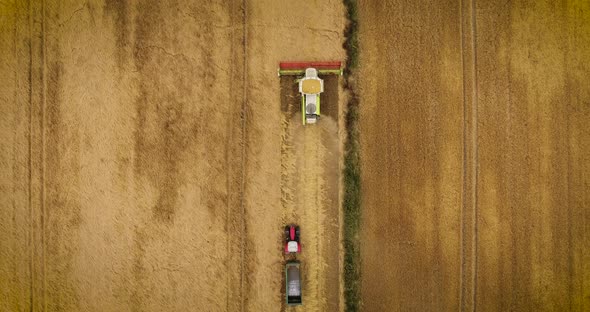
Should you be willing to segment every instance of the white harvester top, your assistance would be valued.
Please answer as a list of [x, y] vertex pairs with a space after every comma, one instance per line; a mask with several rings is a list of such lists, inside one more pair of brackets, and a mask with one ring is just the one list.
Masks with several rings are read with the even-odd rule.
[[302, 99], [304, 108], [305, 116], [305, 122], [311, 124], [316, 123], [319, 118], [320, 114], [320, 95], [324, 90], [323, 80], [318, 77], [318, 71], [314, 68], [307, 68], [305, 71], [305, 76], [299, 80], [299, 91], [302, 95]]

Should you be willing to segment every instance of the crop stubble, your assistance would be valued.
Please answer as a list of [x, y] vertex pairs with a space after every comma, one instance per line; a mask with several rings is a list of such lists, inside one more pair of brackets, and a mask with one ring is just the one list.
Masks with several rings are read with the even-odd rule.
[[[13, 278], [1, 278], [2, 288], [11, 290], [0, 302], [0, 309], [12, 310], [16, 307], [55, 310], [114, 311], [128, 310], [159, 311], [163, 309], [184, 310], [199, 306], [207, 310], [238, 310], [240, 305], [239, 258], [241, 247], [231, 234], [239, 231], [240, 210], [241, 143], [242, 64], [243, 32], [240, 27], [229, 27], [240, 11], [241, 2], [227, 6], [213, 1], [204, 6], [182, 1], [162, 5], [154, 0], [132, 6], [113, 1], [94, 1], [67, 3], [32, 1], [10, 7], [19, 19], [12, 26], [24, 40], [14, 39], [12, 48], [26, 52], [14, 55], [16, 72], [30, 73], [31, 79], [13, 81], [31, 93], [19, 92], [15, 100], [4, 101], [20, 124], [31, 124], [26, 127], [16, 126], [2, 132], [3, 137], [29, 141], [29, 153], [16, 149], [24, 143], [13, 143], [14, 150], [2, 152], [23, 173], [13, 177], [12, 183], [30, 184], [27, 196], [10, 195], [15, 221], [11, 228], [25, 228], [30, 236], [26, 252], [14, 265], [28, 270], [19, 273], [19, 281], [27, 281], [28, 287], [20, 287]], [[5, 248], [15, 261], [20, 249], [16, 247], [17, 236], [7, 234], [2, 241], [11, 242]], [[223, 280], [222, 286], [211, 281]]]
[[[339, 141], [337, 124], [329, 114], [325, 114], [316, 125], [303, 126], [301, 122], [300, 102], [294, 78], [284, 76], [281, 80], [281, 97], [283, 122], [281, 148], [281, 184], [283, 216], [284, 224], [292, 222], [301, 225], [303, 253], [298, 257], [303, 263], [302, 271], [304, 279], [305, 301], [305, 308], [311, 310], [339, 310], [339, 285], [340, 281], [339, 272], [340, 261], [339, 254], [339, 183], [340, 179], [339, 160]], [[334, 87], [331, 97], [327, 96], [322, 101], [326, 107], [338, 108], [337, 85], [326, 83], [326, 87]], [[327, 81], [337, 82], [339, 77], [326, 77]]]
[[[281, 203], [281, 103], [276, 68], [280, 59], [341, 59], [342, 24], [341, 2], [320, 2], [316, 7], [299, 3], [220, 1], [196, 3], [188, 1], [126, 3], [118, 1], [84, 1], [65, 3], [32, 0], [6, 3], [7, 19], [2, 20], [3, 55], [11, 56], [2, 62], [3, 83], [1, 92], [6, 114], [2, 119], [3, 220], [11, 220], [2, 230], [2, 267], [0, 271], [1, 309], [30, 309], [102, 311], [140, 310], [147, 311], [201, 309], [209, 311], [266, 311], [280, 308], [284, 301], [282, 227], [290, 216]], [[305, 180], [311, 184], [294, 188], [292, 193], [310, 208], [298, 212], [304, 238], [304, 280], [310, 306], [338, 307], [339, 276], [338, 205], [338, 133], [336, 123], [326, 117], [324, 124], [307, 132], [295, 122], [290, 127], [302, 137], [292, 156], [304, 164]], [[326, 115], [338, 118], [338, 83], [333, 79], [326, 95]], [[307, 41], [309, 49], [298, 51], [296, 42]], [[290, 17], [278, 19], [288, 6]], [[305, 150], [303, 141], [316, 142]]]

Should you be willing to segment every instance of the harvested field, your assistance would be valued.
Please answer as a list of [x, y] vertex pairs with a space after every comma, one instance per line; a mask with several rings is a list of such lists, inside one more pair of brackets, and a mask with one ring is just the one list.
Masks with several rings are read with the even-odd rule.
[[[29, 287], [3, 298], [0, 310], [120, 311], [125, 310], [158, 311], [200, 306], [210, 310], [226, 310], [239, 301], [240, 246], [235, 244], [233, 232], [239, 231], [241, 159], [240, 154], [240, 118], [243, 89], [234, 69], [242, 69], [242, 30], [224, 27], [240, 15], [239, 4], [228, 6], [212, 3], [202, 6], [176, 1], [165, 6], [158, 1], [148, 1], [136, 6], [127, 6], [120, 3], [95, 1], [65, 3], [32, 1], [28, 4], [19, 2], [12, 8], [18, 18], [2, 31], [3, 36], [18, 30], [11, 42], [16, 53], [7, 53], [14, 61], [15, 90], [4, 90], [17, 99], [4, 102], [13, 117], [5, 119], [3, 135], [28, 147], [21, 151], [12, 149], [1, 155], [23, 174], [11, 175], [17, 182], [2, 182], [28, 185], [22, 197], [4, 194], [13, 205], [3, 205], [2, 213], [19, 216], [3, 235], [3, 242], [21, 238], [9, 229], [26, 228], [28, 250], [21, 259], [11, 258], [11, 264], [23, 270], [18, 281], [28, 280]], [[15, 289], [2, 276], [2, 289]], [[213, 7], [214, 14], [202, 14]], [[212, 280], [224, 281], [218, 287]]]
[[[292, 86], [296, 84], [293, 78], [285, 77], [281, 79], [281, 101], [286, 109], [283, 113], [283, 124], [281, 146], [281, 201], [283, 212], [283, 225], [292, 222], [302, 225], [302, 254], [298, 258], [303, 264], [302, 273], [305, 278], [303, 286], [305, 290], [305, 308], [311, 311], [335, 311], [339, 309], [340, 291], [340, 262], [339, 251], [340, 247], [339, 226], [339, 189], [340, 173], [339, 166], [340, 146], [337, 123], [329, 115], [323, 115], [317, 125], [303, 126], [302, 121], [299, 95], [295, 97]], [[322, 102], [325, 107], [338, 107], [338, 97], [323, 97]], [[337, 76], [330, 79], [337, 82]]]
[[[344, 93], [338, 77], [326, 77], [320, 124], [302, 127], [294, 79], [276, 77], [277, 64], [283, 60], [343, 60], [344, 9], [341, 1], [155, 1], [127, 2], [107, 0], [71, 1], [11, 0], [0, 3], [0, 107], [0, 309], [4, 311], [305, 311], [342, 311], [340, 216]], [[590, 310], [589, 178], [590, 68], [590, 6], [580, 1], [561, 2], [516, 0], [500, 3], [473, 1], [393, 1], [362, 2], [359, 6], [361, 66], [356, 82], [362, 99], [360, 117], [363, 194], [362, 271], [362, 302], [364, 311], [451, 310]], [[282, 251], [284, 224], [294, 222], [302, 226], [303, 307], [289, 308], [285, 306], [283, 265], [288, 257]]]
[[[340, 310], [339, 182], [340, 178], [340, 89], [337, 76], [326, 81], [325, 117], [316, 128], [304, 128], [281, 111], [282, 97], [298, 95], [282, 88], [276, 72], [279, 60], [341, 60], [344, 54], [341, 47], [344, 20], [340, 1], [324, 1], [317, 4], [269, 1], [144, 1], [130, 4], [105, 0], [59, 2], [30, 0], [5, 2], [0, 5], [1, 76], [0, 160], [3, 177], [0, 181], [0, 311], [188, 311], [285, 311], [282, 229], [286, 222], [298, 222], [302, 229], [302, 260], [305, 305], [297, 310]], [[293, 162], [281, 170], [284, 160]], [[282, 201], [283, 192], [293, 196]]]
[[[244, 289], [245, 309], [249, 311], [272, 311], [285, 305], [283, 275], [285, 259], [282, 248], [282, 228], [291, 217], [301, 224], [302, 238], [302, 268], [304, 283], [304, 306], [295, 309], [314, 311], [316, 307], [339, 307], [341, 302], [333, 290], [340, 289], [339, 281], [330, 274], [338, 271], [336, 258], [339, 254], [339, 243], [332, 239], [338, 232], [332, 227], [322, 227], [338, 217], [332, 197], [327, 191], [338, 187], [332, 179], [322, 177], [323, 173], [330, 174], [334, 164], [328, 160], [339, 159], [329, 154], [335, 150], [323, 140], [339, 141], [330, 128], [302, 129], [300, 125], [300, 116], [287, 117], [285, 111], [297, 101], [297, 93], [289, 85], [288, 79], [277, 78], [277, 67], [280, 61], [291, 60], [342, 60], [344, 53], [342, 46], [344, 22], [342, 2], [336, 1], [322, 1], [316, 3], [262, 0], [250, 2], [247, 12], [246, 64], [247, 70], [246, 83], [247, 87], [246, 130], [245, 204], [247, 239], [245, 249]], [[339, 106], [339, 97], [332, 95], [323, 106], [334, 112]], [[310, 194], [305, 192], [317, 185], [327, 188]], [[295, 132], [304, 134], [307, 140], [287, 136]], [[292, 185], [303, 178], [307, 179], [304, 185]], [[321, 138], [320, 131], [330, 136]], [[302, 166], [294, 169], [292, 163]], [[319, 122], [330, 120], [327, 116]], [[295, 206], [300, 203], [306, 206]]]
[[587, 61], [590, 57], [590, 5], [577, 1], [523, 1], [497, 3], [482, 1], [405, 1], [359, 2], [361, 68], [359, 74], [363, 212], [361, 244], [362, 260], [362, 311], [438, 311], [442, 310], [527, 311], [585, 311], [590, 309], [590, 242], [588, 202], [590, 135], [587, 126], [590, 122], [590, 68]]

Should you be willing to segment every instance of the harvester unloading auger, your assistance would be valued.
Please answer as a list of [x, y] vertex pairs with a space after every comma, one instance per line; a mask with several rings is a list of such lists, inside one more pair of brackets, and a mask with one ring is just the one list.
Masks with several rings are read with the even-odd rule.
[[299, 88], [302, 98], [301, 109], [302, 107], [302, 121], [304, 125], [316, 123], [320, 116], [320, 95], [324, 90], [324, 86], [323, 79], [319, 78], [319, 75], [342, 75], [342, 63], [339, 61], [331, 61], [329, 62], [280, 62], [278, 72], [279, 76], [299, 76], [298, 82]]

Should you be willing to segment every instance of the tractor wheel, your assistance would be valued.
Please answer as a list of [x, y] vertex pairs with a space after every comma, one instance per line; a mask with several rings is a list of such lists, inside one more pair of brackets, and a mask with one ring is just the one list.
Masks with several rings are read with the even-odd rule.
[[296, 236], [298, 240], [300, 236], [300, 230], [299, 226], [297, 226], [295, 232], [296, 232]]

